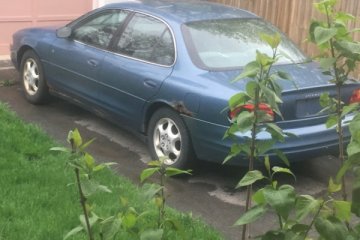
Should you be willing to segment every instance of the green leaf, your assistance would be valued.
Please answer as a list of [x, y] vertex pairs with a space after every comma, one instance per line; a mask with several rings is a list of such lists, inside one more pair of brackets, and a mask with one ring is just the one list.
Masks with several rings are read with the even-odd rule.
[[[90, 227], [92, 227], [99, 219], [100, 218], [96, 215], [94, 214], [88, 219], [89, 221]], [[87, 227], [85, 219], [85, 216], [84, 215], [80, 215], [79, 218], [81, 224], [83, 228], [83, 229], [87, 231]]]
[[311, 42], [315, 43], [315, 35], [314, 33], [316, 28], [322, 25], [321, 24], [321, 23], [317, 21], [312, 21], [310, 25], [309, 32], [309, 37]]
[[273, 230], [271, 230], [267, 232], [261, 237], [261, 240], [288, 240], [285, 236], [284, 232]]
[[141, 176], [140, 174], [140, 178], [141, 182], [143, 182], [150, 177], [155, 173], [159, 171], [160, 168], [159, 167], [155, 167], [153, 168], [148, 168], [142, 171]]
[[353, 156], [358, 156], [358, 155], [360, 152], [360, 142], [353, 140], [348, 144], [347, 149], [347, 153], [350, 159]]
[[250, 185], [257, 181], [265, 178], [261, 172], [257, 170], [253, 170], [246, 173], [245, 175], [240, 181], [237, 185], [236, 188], [237, 188]]
[[274, 152], [276, 153], [277, 157], [279, 157], [282, 161], [287, 167], [290, 167], [290, 163], [287, 157], [281, 150], [275, 149]]
[[191, 175], [191, 170], [182, 170], [175, 168], [171, 167], [167, 167], [165, 170], [165, 173], [167, 177], [169, 177], [182, 174], [186, 174]]
[[258, 205], [262, 205], [266, 203], [265, 196], [264, 198], [263, 188], [260, 189], [253, 194], [252, 198], [254, 202]]
[[337, 29], [335, 28], [326, 28], [319, 26], [317, 26], [314, 32], [315, 42], [319, 45], [323, 44], [327, 42], [334, 37], [337, 33]]
[[83, 192], [86, 197], [88, 197], [100, 191], [102, 192], [106, 192], [111, 193], [111, 190], [107, 187], [103, 185], [101, 185], [94, 180], [84, 179], [83, 181], [82, 179], [81, 185]]
[[[352, 201], [351, 212], [355, 214], [358, 217], [360, 217], [360, 178], [358, 177], [357, 177], [354, 183], [352, 193]], [[359, 229], [360, 231], [360, 228]]]
[[282, 103], [282, 101], [279, 96], [276, 95], [271, 89], [266, 86], [262, 85], [260, 85], [260, 87], [264, 95], [271, 107], [277, 109], [277, 103]]
[[120, 218], [116, 218], [111, 221], [111, 224], [108, 224], [102, 228], [106, 231], [104, 231], [102, 232], [103, 236], [103, 240], [113, 240], [116, 234], [120, 231], [122, 222]]
[[158, 160], [153, 160], [155, 161], [151, 161], [147, 163], [148, 166], [153, 167], [160, 167], [161, 166], [161, 162]]
[[338, 219], [332, 216], [331, 216], [327, 218], [318, 217], [315, 221], [315, 227], [323, 239], [330, 240], [346, 240], [347, 233], [348, 233], [347, 229], [343, 223]]
[[147, 201], [148, 201], [154, 198], [154, 197], [164, 188], [156, 184], [144, 184], [144, 186], [142, 188], [142, 194], [144, 197], [146, 202]]
[[326, 93], [322, 93], [320, 97], [320, 103], [321, 107], [326, 108], [324, 107], [328, 107], [331, 103], [331, 99], [329, 93], [325, 92]]
[[122, 221], [122, 225], [129, 229], [135, 226], [135, 225], [137, 221], [137, 217], [134, 213], [130, 212], [128, 212], [123, 216]]
[[163, 236], [163, 229], [158, 229], [156, 230], [145, 230], [145, 231], [141, 233], [140, 238], [140, 240], [161, 240]]
[[92, 143], [95, 141], [95, 138], [92, 139], [88, 141], [82, 145], [80, 146], [80, 150], [83, 151]]
[[255, 81], [249, 81], [246, 85], [246, 91], [247, 95], [251, 97], [251, 98], [255, 98], [256, 89], [258, 88], [258, 83]]
[[269, 156], [267, 154], [264, 159], [264, 164], [267, 171], [270, 177], [271, 173], [270, 169], [271, 169]]
[[325, 70], [332, 69], [336, 61], [336, 59], [334, 58], [321, 58], [320, 61], [320, 67]]
[[237, 156], [242, 153], [245, 153], [248, 157], [250, 154], [250, 145], [246, 143], [240, 144], [234, 143], [233, 145], [232, 143], [231, 149], [229, 154], [225, 159], [222, 164], [225, 164], [233, 158]]
[[238, 106], [241, 105], [245, 104], [249, 99], [249, 98], [245, 93], [241, 92], [239, 93], [238, 93], [232, 96], [229, 101], [229, 105], [230, 109], [233, 109]]
[[237, 127], [238, 125], [238, 130], [242, 133], [248, 132], [252, 128], [254, 119], [254, 112], [253, 112], [244, 111], [240, 113], [236, 119]]
[[[356, 132], [360, 132], [360, 114], [356, 114], [354, 118], [352, 120], [349, 125], [349, 129], [351, 134], [353, 137], [354, 139], [354, 136], [358, 133]], [[360, 141], [360, 139], [356, 139], [354, 140]]]
[[71, 143], [73, 142], [75, 148], [79, 148], [82, 144], [82, 139], [80, 134], [77, 128], [76, 127], [73, 131], [69, 131], [69, 132], [67, 140], [70, 144]]
[[112, 192], [107, 186], [103, 185], [100, 185], [99, 183], [98, 187], [98, 191], [110, 193]]
[[349, 159], [344, 162], [344, 163], [338, 171], [338, 172], [335, 179], [337, 183], [338, 182], [341, 182], [342, 177], [343, 177], [350, 168], [352, 166], [352, 162], [351, 159]]
[[95, 161], [93, 157], [90, 154], [86, 153], [85, 152], [84, 159], [85, 163], [87, 168], [91, 170], [93, 169], [95, 165]]
[[359, 108], [360, 104], [358, 103], [353, 103], [355, 104], [351, 104], [347, 106], [344, 106], [341, 114], [341, 117], [345, 117], [348, 114], [353, 112]]
[[105, 168], [106, 167], [113, 166], [111, 165], [115, 165], [118, 163], [112, 162], [108, 162], [106, 163], [102, 163], [98, 165], [96, 165], [93, 169], [94, 173], [95, 172], [99, 171]]
[[267, 132], [269, 132], [271, 134], [272, 138], [273, 139], [277, 141], [282, 142], [284, 141], [284, 135], [282, 129], [275, 124], [273, 123], [266, 123], [267, 128]]
[[285, 80], [292, 80], [291, 76], [289, 76], [291, 75], [287, 73], [282, 71], [278, 71], [277, 73], [279, 77]]
[[333, 115], [329, 116], [326, 122], [326, 126], [327, 128], [331, 128], [335, 126], [336, 124], [337, 126], [338, 120], [338, 116], [336, 115]]
[[346, 201], [338, 201], [334, 200], [333, 202], [333, 206], [335, 210], [335, 215], [339, 220], [344, 221], [350, 221], [351, 215], [351, 203]]
[[360, 44], [359, 42], [353, 43], [355, 42], [344, 41], [340, 41], [342, 42], [337, 42], [337, 46], [343, 50], [348, 52], [348, 54], [360, 54]]
[[273, 64], [275, 60], [271, 57], [264, 53], [262, 53], [257, 50], [256, 53], [256, 62], [261, 66], [266, 69], [269, 66]]
[[276, 140], [257, 140], [256, 143], [259, 156], [260, 155], [261, 155], [267, 152], [268, 151], [273, 147], [276, 142]]
[[342, 189], [342, 185], [340, 184], [338, 184], [334, 182], [332, 176], [329, 180], [328, 188], [328, 192], [330, 193], [334, 193], [340, 191]]
[[234, 226], [244, 225], [250, 223], [251, 223], [262, 217], [267, 211], [267, 209], [265, 205], [257, 205], [250, 209], [246, 212], [235, 222]]
[[348, 13], [341, 12], [337, 12], [339, 13], [336, 13], [335, 18], [335, 22], [344, 26], [346, 26], [346, 25], [348, 22], [357, 19], [354, 16]]
[[297, 222], [301, 222], [304, 219], [311, 213], [315, 213], [320, 207], [321, 202], [320, 201], [313, 198], [312, 196], [308, 195], [302, 195], [298, 197], [296, 201], [296, 218]]
[[233, 80], [230, 82], [235, 82], [245, 78], [254, 78], [260, 71], [260, 65], [255, 61], [249, 63], [244, 67], [244, 71], [238, 76]]
[[288, 217], [292, 209], [294, 208], [295, 204], [296, 196], [295, 191], [293, 187], [289, 185], [284, 185], [279, 188], [280, 189], [275, 189], [271, 187], [268, 187], [264, 188], [264, 194], [266, 201], [280, 216], [286, 220], [287, 220]]
[[276, 173], [286, 173], [292, 175], [296, 181], [296, 176], [294, 175], [290, 169], [281, 167], [274, 166], [272, 169], [273, 173], [274, 171], [273, 175]]
[[78, 226], [74, 228], [70, 231], [64, 236], [63, 240], [65, 240], [70, 237], [84, 230], [85, 229], [81, 226]]
[[54, 147], [50, 148], [50, 151], [56, 151], [69, 153], [72, 151], [70, 149], [62, 147]]
[[260, 34], [260, 39], [265, 42], [270, 46], [271, 46], [272, 49], [276, 49], [279, 45], [281, 41], [281, 37], [279, 33], [277, 33], [273, 35], [264, 34]]

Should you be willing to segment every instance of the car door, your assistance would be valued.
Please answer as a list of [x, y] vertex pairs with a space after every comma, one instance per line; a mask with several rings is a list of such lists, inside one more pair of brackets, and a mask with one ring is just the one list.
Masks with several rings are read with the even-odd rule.
[[175, 46], [172, 32], [166, 23], [154, 17], [139, 13], [134, 13], [132, 17], [118, 38], [114, 42], [111, 51], [104, 56], [104, 63], [100, 74], [100, 78], [103, 83], [100, 92], [100, 98], [104, 107], [116, 115], [122, 123], [133, 128], [138, 128], [140, 125], [144, 103], [158, 92], [164, 80], [171, 74], [175, 60]]
[[128, 15], [128, 11], [112, 10], [106, 10], [101, 12], [91, 15], [86, 18], [72, 27], [72, 35], [68, 38], [57, 38], [54, 43], [51, 49], [50, 54], [51, 67], [47, 69], [52, 72], [49, 75], [53, 76], [51, 83], [55, 85], [56, 89], [60, 89], [60, 91], [71, 94], [91, 102], [96, 102], [98, 98], [99, 80], [99, 71], [102, 66], [104, 57], [112, 39], [115, 34]]

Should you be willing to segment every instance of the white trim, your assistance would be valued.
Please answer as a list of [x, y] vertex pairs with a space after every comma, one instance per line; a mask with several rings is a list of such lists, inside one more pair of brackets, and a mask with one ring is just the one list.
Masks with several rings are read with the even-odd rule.
[[136, 1], [134, 0], [93, 0], [93, 9], [101, 7], [109, 3], [120, 2]]
[[5, 60], [10, 60], [10, 56], [8, 55], [0, 55], [0, 61]]

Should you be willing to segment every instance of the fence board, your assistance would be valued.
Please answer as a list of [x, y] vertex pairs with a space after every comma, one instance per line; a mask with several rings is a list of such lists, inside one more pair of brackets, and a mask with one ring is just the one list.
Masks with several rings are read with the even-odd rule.
[[[308, 35], [308, 30], [312, 19], [324, 18], [314, 9], [313, 4], [314, 0], [208, 0], [210, 1], [225, 4], [248, 10], [262, 17], [276, 26], [284, 32], [306, 53], [311, 56], [317, 55], [316, 47], [312, 44], [305, 41]], [[355, 16], [357, 19], [350, 24], [350, 28], [360, 28], [360, 0], [343, 0], [338, 4], [337, 9], [341, 11], [349, 13]], [[360, 41], [360, 31], [354, 34], [355, 40]], [[360, 78], [360, 71], [358, 71], [357, 77]]]

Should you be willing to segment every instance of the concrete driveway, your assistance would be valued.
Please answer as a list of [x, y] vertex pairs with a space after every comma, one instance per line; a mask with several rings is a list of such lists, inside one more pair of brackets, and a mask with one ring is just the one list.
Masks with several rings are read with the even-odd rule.
[[[150, 160], [145, 144], [131, 134], [99, 117], [63, 100], [54, 98], [46, 105], [35, 106], [26, 102], [20, 85], [17, 81], [18, 75], [7, 61], [0, 65], [0, 101], [8, 103], [10, 108], [14, 111], [24, 120], [38, 125], [54, 138], [64, 145], [67, 134], [70, 129], [78, 128], [85, 138], [95, 137], [96, 141], [91, 147], [92, 154], [100, 161], [109, 161], [118, 163], [115, 170], [139, 185], [139, 173], [146, 167], [145, 162]], [[170, 179], [167, 186], [169, 195], [168, 204], [176, 209], [186, 212], [192, 212], [194, 216], [201, 217], [209, 224], [223, 233], [226, 239], [240, 239], [241, 228], [230, 227], [237, 220], [244, 210], [245, 188], [235, 191], [234, 187], [245, 172], [245, 169], [211, 164], [201, 161], [194, 170], [194, 175], [190, 177]], [[293, 166], [293, 170], [297, 177], [297, 181], [285, 176], [280, 179], [281, 183], [292, 183], [300, 193], [316, 195], [321, 195], [326, 189], [329, 176], [333, 175], [339, 165], [337, 159], [331, 156], [325, 156], [314, 159], [306, 159], [302, 162]], [[250, 228], [256, 233], [262, 233], [266, 228], [274, 224], [275, 216], [268, 215]]]

